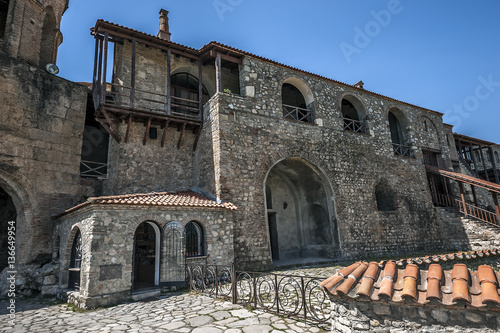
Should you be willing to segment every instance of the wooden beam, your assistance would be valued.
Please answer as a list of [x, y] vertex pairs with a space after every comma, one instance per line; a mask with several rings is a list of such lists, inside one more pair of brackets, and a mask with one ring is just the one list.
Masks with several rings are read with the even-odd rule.
[[177, 149], [180, 149], [181, 141], [183, 137], [185, 130], [186, 124], [184, 123], [182, 127], [181, 133], [179, 139], [177, 146]]
[[489, 179], [488, 170], [486, 166], [486, 162], [484, 158], [483, 151], [482, 152], [483, 148], [482, 146], [479, 146], [479, 151], [483, 166], [483, 168], [485, 175], [487, 181], [489, 181]]
[[215, 60], [216, 78], [216, 93], [222, 92], [221, 71], [222, 70], [221, 63], [221, 54], [219, 53], [217, 53]]
[[111, 136], [119, 143], [121, 142], [121, 137], [118, 132], [114, 129], [114, 127], [112, 123], [110, 124], [105, 120], [107, 119], [97, 118], [96, 119]]
[[199, 115], [201, 120], [203, 121], [203, 103], [202, 105], [203, 97], [203, 86], [202, 67], [202, 62], [200, 58], [198, 61], [198, 85], [198, 89], [199, 97], [198, 95], [199, 109]]
[[164, 145], [166, 137], [167, 130], [169, 126], [169, 122], [168, 119], [165, 123], [162, 137], [161, 143], [161, 147], [164, 147]]
[[102, 86], [101, 103], [105, 103], [106, 99], [106, 79], [107, 65], [108, 45], [108, 32], [106, 29], [104, 37], [104, 43], [103, 49], [104, 54], [103, 57], [103, 61], [102, 80]]
[[166, 93], [167, 97], [166, 104], [167, 114], [170, 115], [171, 113], [171, 51], [169, 48], [167, 51], [167, 89]]
[[196, 151], [197, 146], [200, 136], [202, 130], [202, 126], [201, 125], [198, 129], [195, 139], [193, 147], [193, 151]]
[[467, 209], [465, 197], [464, 192], [464, 188], [462, 183], [460, 181], [459, 183], [459, 187], [461, 200], [463, 207], [463, 212], [465, 216], [466, 218], [467, 216]]
[[476, 161], [475, 156], [473, 149], [472, 144], [469, 143], [469, 149], [472, 161], [473, 161], [475, 177], [478, 178], [479, 178], [478, 169]]
[[147, 141], [147, 139], [149, 135], [149, 131], [151, 124], [152, 119], [150, 118], [147, 123], [146, 129], [145, 132], [143, 141], [143, 145], [145, 145]]
[[130, 85], [131, 83], [130, 94], [130, 108], [134, 108], [135, 96], [135, 79], [136, 59], [136, 42], [135, 37], [132, 41], [132, 45], [131, 66], [131, 78]]
[[495, 207], [497, 218], [498, 223], [500, 223], [500, 211], [498, 198], [497, 193], [493, 192], [490, 193], [492, 194]]
[[132, 120], [132, 113], [130, 113], [128, 118], [126, 134], [124, 141], [126, 143], [128, 142], [129, 134], [130, 129]]
[[239, 64], [243, 63], [242, 62], [242, 60], [238, 58], [223, 54], [214, 50], [211, 50], [209, 54], [210, 54], [211, 57], [216, 57], [218, 53], [219, 54], [220, 54], [221, 59], [234, 63]]
[[475, 187], [472, 185], [470, 185], [473, 197], [474, 205], [477, 206], [478, 206], [477, 193], [476, 195]]

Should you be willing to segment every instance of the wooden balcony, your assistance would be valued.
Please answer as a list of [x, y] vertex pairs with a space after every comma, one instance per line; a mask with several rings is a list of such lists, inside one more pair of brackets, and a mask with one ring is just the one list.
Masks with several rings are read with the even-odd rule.
[[392, 143], [393, 149], [394, 154], [396, 155], [408, 157], [411, 157], [411, 148], [410, 146], [394, 143]]
[[301, 108], [300, 107], [283, 104], [282, 106], [283, 108], [283, 117], [287, 119], [295, 120], [305, 122], [311, 123], [313, 122], [312, 111], [307, 109]]
[[351, 131], [357, 133], [367, 133], [367, 127], [365, 122], [364, 121], [360, 121], [348, 118], [343, 118], [344, 126], [344, 130], [347, 131]]

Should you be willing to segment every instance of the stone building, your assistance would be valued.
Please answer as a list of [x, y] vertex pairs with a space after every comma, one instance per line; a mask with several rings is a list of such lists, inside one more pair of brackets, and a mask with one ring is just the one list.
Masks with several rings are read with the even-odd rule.
[[[466, 193], [441, 170], [452, 170], [459, 161], [451, 126], [443, 123], [442, 114], [366, 90], [361, 82], [351, 85], [313, 74], [213, 41], [197, 50], [171, 41], [167, 11], [160, 11], [160, 28], [157, 37], [99, 19], [91, 32], [95, 39], [95, 66], [91, 89], [45, 72], [45, 66], [56, 61], [56, 50], [62, 38], [57, 28], [67, 1], [16, 1], [3, 3], [0, 25], [5, 25], [2, 42], [0, 82], [5, 89], [0, 98], [2, 109], [0, 160], [0, 199], [6, 209], [2, 210], [2, 246], [8, 246], [4, 225], [14, 220], [17, 228], [17, 265], [23, 265], [19, 288], [27, 293], [37, 289], [48, 295], [59, 291], [84, 308], [111, 304], [146, 290], [154, 292], [183, 281], [184, 263], [192, 261], [220, 264], [235, 263], [239, 268], [266, 269], [283, 264], [393, 255], [443, 249], [443, 220], [435, 208], [439, 198]], [[40, 49], [23, 48], [24, 43], [41, 45]], [[26, 19], [33, 31], [23, 28]], [[53, 52], [48, 57], [47, 44]]]

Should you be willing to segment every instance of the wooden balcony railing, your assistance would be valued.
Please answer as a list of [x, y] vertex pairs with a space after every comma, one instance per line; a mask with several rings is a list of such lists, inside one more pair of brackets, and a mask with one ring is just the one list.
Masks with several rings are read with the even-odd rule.
[[347, 118], [343, 118], [344, 124], [344, 130], [346, 130], [358, 133], [367, 133], [367, 127], [365, 122]]
[[[201, 118], [200, 108], [200, 104], [198, 100], [194, 100], [173, 96], [168, 96], [167, 94], [135, 88], [133, 90], [131, 87], [114, 83], [107, 83], [111, 86], [111, 90], [107, 92], [105, 103], [115, 106], [124, 107], [140, 110], [154, 111], [162, 114], [197, 120]], [[170, 104], [168, 99], [170, 97]]]
[[394, 154], [397, 155], [411, 157], [411, 148], [410, 146], [394, 143], [392, 143], [393, 149]]
[[283, 104], [283, 117], [287, 119], [291, 119], [306, 122], [312, 123], [313, 121], [312, 114], [311, 110], [306, 109], [294, 106]]
[[433, 193], [433, 199], [434, 203], [440, 206], [450, 207], [455, 208], [466, 217], [470, 217], [497, 227], [500, 227], [500, 222], [496, 212], [492, 212], [484, 208], [477, 206], [470, 202], [461, 199], [461, 198], [447, 194]]
[[107, 178], [107, 163], [95, 162], [91, 161], [81, 160], [80, 169], [80, 176], [85, 177], [87, 177], [103, 179]]

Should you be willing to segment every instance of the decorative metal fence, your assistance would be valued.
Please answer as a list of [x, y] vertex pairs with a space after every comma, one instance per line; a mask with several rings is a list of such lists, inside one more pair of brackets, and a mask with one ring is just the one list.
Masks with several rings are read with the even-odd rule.
[[234, 304], [240, 304], [282, 315], [294, 317], [319, 324], [330, 324], [331, 312], [329, 297], [319, 284], [324, 278], [258, 272], [236, 271], [233, 266], [225, 265], [188, 265], [187, 267], [190, 290], [215, 297], [230, 299]]

